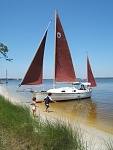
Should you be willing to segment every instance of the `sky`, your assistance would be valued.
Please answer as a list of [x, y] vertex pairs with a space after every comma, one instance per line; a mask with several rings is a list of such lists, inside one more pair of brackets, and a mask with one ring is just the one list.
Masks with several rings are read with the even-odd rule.
[[[0, 60], [0, 78], [5, 78], [6, 74], [6, 69], [8, 74], [8, 78], [23, 78], [35, 54], [44, 33], [48, 24], [51, 19], [53, 20], [49, 28], [48, 37], [46, 44], [44, 59], [44, 78], [50, 79], [53, 78], [54, 44], [54, 14], [55, 10], [57, 10], [65, 33], [69, 46], [72, 58], [75, 71], [77, 77], [82, 78], [86, 78], [86, 51], [87, 51], [94, 76], [97, 77], [113, 77], [113, 0], [0, 0], [0, 42], [8, 46], [9, 51], [7, 55], [9, 58], [13, 58], [13, 62], [9, 62], [2, 58]], [[2, 57], [1, 53], [0, 57]]]

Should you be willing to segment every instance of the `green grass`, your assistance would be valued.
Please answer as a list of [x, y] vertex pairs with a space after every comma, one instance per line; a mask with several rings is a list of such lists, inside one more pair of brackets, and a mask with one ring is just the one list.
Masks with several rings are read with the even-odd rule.
[[24, 107], [20, 105], [15, 105], [13, 104], [9, 101], [0, 96], [0, 145], [0, 149], [7, 150], [11, 149], [14, 150], [19, 150], [23, 149], [24, 150], [28, 149], [33, 150], [76, 150], [77, 148], [81, 150], [85, 149], [77, 131], [73, 132], [70, 125], [57, 121], [53, 123], [47, 120], [46, 121], [42, 121], [40, 120], [40, 116], [35, 119], [30, 115], [30, 111], [28, 107]]
[[0, 96], [0, 150], [51, 150], [87, 150], [87, 145], [88, 144], [84, 143], [83, 137], [80, 131], [78, 128], [72, 129], [70, 124], [65, 122], [56, 120], [55, 122], [47, 120], [43, 121], [42, 121], [40, 116], [39, 116], [34, 119], [33, 118], [31, 114], [30, 116], [30, 110], [28, 107], [19, 105], [15, 105], [10, 102], [3, 97]]

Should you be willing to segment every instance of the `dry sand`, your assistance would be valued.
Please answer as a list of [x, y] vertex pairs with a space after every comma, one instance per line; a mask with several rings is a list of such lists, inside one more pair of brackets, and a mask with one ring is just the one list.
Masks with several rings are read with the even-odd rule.
[[[106, 132], [102, 132], [104, 131], [95, 128], [91, 126], [87, 126], [89, 125], [83, 123], [76, 119], [76, 120], [71, 119], [67, 118], [66, 114], [63, 114], [63, 111], [62, 114], [58, 110], [56, 111], [57, 110], [53, 111], [50, 111], [50, 113], [46, 113], [45, 111], [45, 107], [44, 104], [40, 104], [42, 103], [38, 104], [36, 104], [40, 107], [37, 110], [37, 115], [40, 115], [43, 119], [45, 118], [50, 119], [54, 121], [55, 120], [59, 120], [65, 122], [67, 121], [68, 122], [74, 127], [77, 127], [81, 132], [83, 136], [83, 138], [85, 145], [87, 142], [88, 147], [87, 150], [106, 150], [106, 145], [105, 145], [107, 141], [113, 143], [113, 134], [109, 134]], [[9, 94], [1, 85], [0, 87], [0, 94], [9, 100], [14, 103], [17, 103], [16, 99], [10, 96], [10, 92]], [[51, 109], [52, 110], [52, 106]]]

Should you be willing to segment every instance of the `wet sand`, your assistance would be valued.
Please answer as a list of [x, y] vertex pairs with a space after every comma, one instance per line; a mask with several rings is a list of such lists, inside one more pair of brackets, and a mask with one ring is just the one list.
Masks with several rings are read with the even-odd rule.
[[[37, 115], [39, 115], [43, 118], [45, 118], [53, 120], [59, 120], [65, 122], [69, 122], [72, 126], [73, 127], [77, 126], [81, 131], [83, 136], [83, 140], [86, 141], [87, 141], [88, 146], [88, 150], [95, 150], [99, 149], [104, 150], [105, 148], [105, 141], [109, 141], [111, 139], [113, 142], [113, 132], [112, 127], [108, 126], [107, 124], [99, 123], [98, 120], [99, 118], [97, 117], [96, 110], [96, 104], [94, 103], [92, 103], [91, 99], [85, 99], [87, 100], [82, 100], [63, 102], [59, 102], [55, 103], [51, 102], [50, 104], [50, 108], [49, 113], [45, 112], [45, 107], [44, 103], [38, 103], [36, 104], [40, 107], [38, 108], [37, 109]], [[11, 102], [16, 103], [18, 103], [15, 98], [11, 97], [9, 93], [3, 88], [0, 85], [0, 94], [6, 98], [8, 98]]]

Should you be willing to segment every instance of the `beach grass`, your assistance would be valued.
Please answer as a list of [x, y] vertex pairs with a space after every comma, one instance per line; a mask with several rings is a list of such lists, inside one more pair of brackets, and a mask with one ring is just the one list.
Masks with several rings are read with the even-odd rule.
[[10, 101], [5, 99], [4, 97], [0, 96], [0, 132], [0, 149], [7, 150], [11, 149], [12, 150], [28, 150], [26, 149], [35, 150], [74, 150], [78, 149], [81, 150], [86, 149], [84, 146], [82, 137], [76, 129], [73, 133], [73, 131], [69, 123], [65, 123], [60, 121], [55, 121], [54, 123], [46, 119], [47, 120], [42, 121], [42, 119], [40, 119], [40, 115], [34, 119], [30, 113], [30, 111], [29, 107], [11, 103]]
[[[0, 96], [0, 150], [10, 150], [8, 149], [15, 150], [89, 150], [88, 146], [87, 145], [87, 141], [84, 140], [83, 135], [79, 127], [74, 127], [73, 129], [69, 122], [67, 122], [60, 120], [53, 120], [45, 119], [43, 120], [39, 114], [35, 119], [32, 115], [29, 107], [11, 103], [10, 101], [5, 99], [4, 97]], [[105, 146], [106, 144], [105, 150], [112, 150], [113, 146], [112, 141], [109, 140], [107, 143], [105, 140]], [[89, 149], [93, 149], [93, 146], [92, 148]]]
[[113, 139], [112, 141], [109, 137], [107, 141], [107, 143], [105, 140], [106, 150], [113, 150]]

